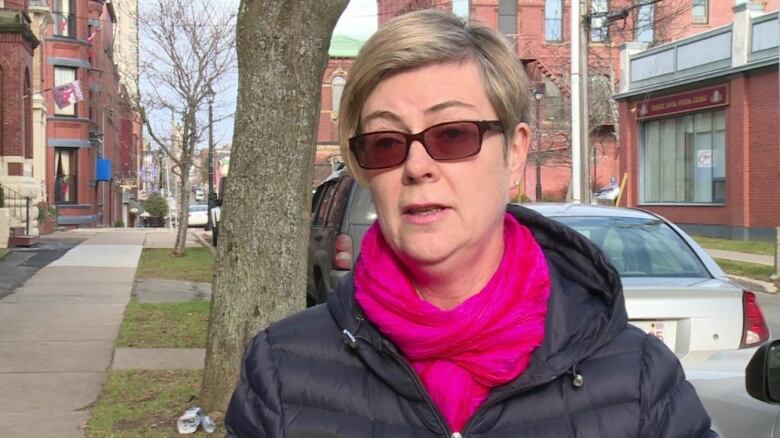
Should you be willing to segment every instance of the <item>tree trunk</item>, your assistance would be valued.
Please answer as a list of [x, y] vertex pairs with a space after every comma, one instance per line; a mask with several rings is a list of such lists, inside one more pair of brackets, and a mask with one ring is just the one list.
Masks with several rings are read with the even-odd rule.
[[225, 411], [238, 376], [244, 346], [256, 333], [270, 323], [304, 307], [309, 217], [315, 146], [319, 118], [321, 85], [333, 28], [349, 0], [300, 1], [242, 0], [239, 9], [237, 31], [237, 49], [239, 68], [238, 99], [231, 160], [230, 177], [223, 206], [212, 299], [206, 360], [200, 398], [205, 409]]
[[[190, 166], [184, 166], [180, 169], [179, 194], [177, 210], [177, 219], [178, 225], [176, 239], [173, 254], [178, 257], [185, 256], [186, 246], [188, 227], [188, 216], [190, 193], [190, 183], [189, 179], [190, 173]], [[188, 162], [191, 160], [188, 159], [181, 162]]]

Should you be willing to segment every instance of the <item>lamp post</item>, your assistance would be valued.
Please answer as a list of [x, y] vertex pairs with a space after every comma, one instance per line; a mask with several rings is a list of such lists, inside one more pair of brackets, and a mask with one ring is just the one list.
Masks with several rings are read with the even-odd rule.
[[208, 149], [208, 177], [207, 218], [207, 222], [204, 229], [207, 231], [211, 230], [213, 226], [211, 211], [213, 207], [215, 199], [214, 186], [214, 162], [213, 123], [213, 103], [216, 95], [210, 84], [206, 92], [206, 98], [208, 102], [208, 134], [209, 138]]
[[535, 202], [539, 202], [542, 198], [541, 171], [541, 129], [540, 112], [541, 100], [544, 95], [544, 84], [538, 84], [535, 89], [534, 94], [536, 102], [536, 133], [537, 135], [535, 161], [536, 169]]

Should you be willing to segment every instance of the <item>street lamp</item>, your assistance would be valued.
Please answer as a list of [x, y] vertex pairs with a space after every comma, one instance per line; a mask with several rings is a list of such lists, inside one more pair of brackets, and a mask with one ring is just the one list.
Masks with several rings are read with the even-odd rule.
[[204, 229], [207, 231], [212, 230], [213, 225], [211, 212], [216, 197], [214, 191], [214, 162], [213, 123], [213, 105], [216, 94], [210, 84], [205, 94], [208, 104], [208, 133], [209, 137], [208, 150], [208, 184], [207, 213], [208, 213], [207, 222]]
[[541, 129], [540, 112], [541, 100], [544, 95], [544, 84], [537, 84], [534, 91], [534, 97], [536, 101], [536, 135], [537, 135], [535, 160], [536, 170], [536, 176], [535, 197], [536, 202], [539, 202], [542, 198], [541, 171]]

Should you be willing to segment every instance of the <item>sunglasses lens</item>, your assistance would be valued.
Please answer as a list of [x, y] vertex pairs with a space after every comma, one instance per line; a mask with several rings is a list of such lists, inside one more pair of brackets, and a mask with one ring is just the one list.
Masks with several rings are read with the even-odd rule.
[[353, 141], [353, 149], [358, 160], [362, 167], [368, 169], [376, 169], [392, 167], [402, 163], [405, 159], [407, 150], [405, 137], [401, 133], [383, 132], [371, 133], [356, 137]]
[[441, 160], [454, 160], [469, 157], [478, 153], [481, 145], [480, 138], [480, 134], [478, 125], [472, 122], [455, 122], [432, 127], [425, 133], [425, 143], [429, 153], [434, 159]]

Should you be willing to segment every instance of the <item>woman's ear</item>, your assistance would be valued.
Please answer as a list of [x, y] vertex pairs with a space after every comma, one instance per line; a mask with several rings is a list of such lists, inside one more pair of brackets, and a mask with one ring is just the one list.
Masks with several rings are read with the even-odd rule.
[[507, 158], [507, 162], [509, 173], [510, 193], [511, 199], [516, 199], [522, 186], [525, 166], [526, 165], [527, 155], [530, 140], [530, 133], [528, 125], [522, 121], [516, 125], [511, 143], [508, 148]]

